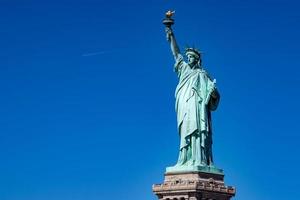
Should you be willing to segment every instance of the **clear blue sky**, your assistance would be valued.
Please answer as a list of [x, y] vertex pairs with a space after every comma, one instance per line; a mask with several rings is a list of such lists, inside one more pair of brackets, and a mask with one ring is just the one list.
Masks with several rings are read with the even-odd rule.
[[300, 195], [299, 187], [300, 143], [299, 126], [300, 46], [300, 5], [297, 1], [281, 0], [242, 1], [238, 0], [216, 1], [177, 0], [149, 1], [134, 0], [122, 1], [83, 0], [79, 1], [44, 1], [32, 0], [22, 1], [0, 0], [0, 200], [96, 200], [105, 199], [156, 200], [151, 190], [152, 183], [162, 183], [165, 167], [175, 164], [179, 145], [174, 107], [174, 94], [177, 78], [173, 71], [173, 61], [162, 23], [165, 11], [171, 8], [176, 10], [174, 31], [182, 49], [187, 45], [194, 45], [204, 52], [204, 65], [212, 77], [216, 78], [221, 97], [219, 108], [213, 115], [215, 164], [224, 170], [226, 183], [237, 187], [237, 199], [245, 200], [298, 199]]

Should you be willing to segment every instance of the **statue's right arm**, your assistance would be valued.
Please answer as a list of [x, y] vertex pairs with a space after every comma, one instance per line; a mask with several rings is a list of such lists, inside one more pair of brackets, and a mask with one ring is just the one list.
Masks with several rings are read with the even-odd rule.
[[175, 38], [173, 31], [170, 27], [167, 27], [166, 29], [167, 39], [170, 43], [171, 47], [171, 50], [175, 60], [176, 61], [180, 54], [180, 51]]

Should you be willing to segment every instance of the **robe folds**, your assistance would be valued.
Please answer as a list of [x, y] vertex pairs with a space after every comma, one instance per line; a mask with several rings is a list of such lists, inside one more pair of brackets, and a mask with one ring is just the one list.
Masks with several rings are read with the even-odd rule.
[[[180, 150], [187, 147], [191, 144], [191, 135], [196, 134], [200, 137], [201, 141], [200, 142], [201, 148], [206, 149], [206, 151], [211, 151], [211, 147], [212, 143], [211, 138], [212, 133], [211, 124], [211, 117], [210, 112], [216, 109], [218, 105], [220, 97], [215, 85], [215, 81], [212, 81], [207, 72], [200, 67], [199, 66], [192, 68], [185, 62], [180, 54], [176, 59], [175, 68], [175, 72], [178, 74], [179, 82], [176, 88], [175, 95], [176, 100], [175, 105], [177, 116], [177, 125], [180, 137]], [[201, 160], [201, 158], [197, 158]]]

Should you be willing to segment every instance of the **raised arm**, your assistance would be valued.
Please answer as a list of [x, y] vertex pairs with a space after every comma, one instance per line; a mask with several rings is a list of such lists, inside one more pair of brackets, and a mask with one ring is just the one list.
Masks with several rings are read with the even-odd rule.
[[166, 27], [167, 40], [170, 42], [171, 50], [175, 60], [176, 62], [176, 60], [180, 54], [180, 51], [175, 38], [173, 31], [171, 28], [172, 27]]

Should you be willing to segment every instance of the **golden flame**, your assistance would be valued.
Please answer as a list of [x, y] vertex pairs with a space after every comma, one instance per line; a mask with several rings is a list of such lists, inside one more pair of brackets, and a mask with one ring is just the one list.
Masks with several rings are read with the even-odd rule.
[[166, 12], [166, 17], [169, 18], [170, 18], [174, 15], [175, 11], [172, 11], [170, 10]]

